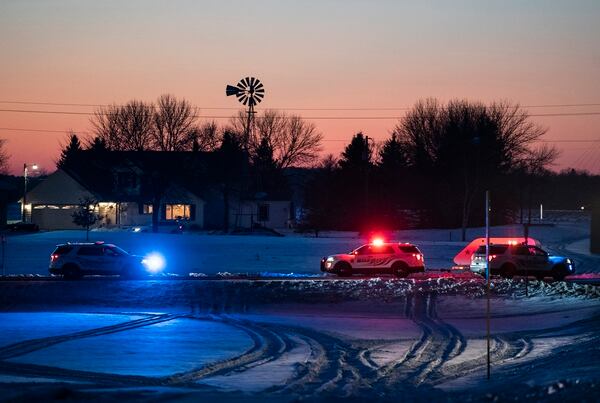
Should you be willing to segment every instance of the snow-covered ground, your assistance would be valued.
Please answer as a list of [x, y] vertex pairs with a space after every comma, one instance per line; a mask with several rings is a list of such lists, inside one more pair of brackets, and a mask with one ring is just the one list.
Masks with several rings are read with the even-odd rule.
[[[600, 287], [593, 284], [493, 279], [490, 290], [490, 337], [491, 379], [486, 379], [486, 287], [482, 279], [476, 275], [433, 272], [405, 279], [387, 277], [343, 279], [318, 278], [318, 260], [324, 254], [348, 250], [364, 242], [352, 233], [331, 233], [319, 239], [292, 234], [285, 237], [148, 234], [97, 232], [93, 237], [121, 245], [137, 254], [160, 249], [171, 261], [170, 271], [181, 273], [281, 273], [280, 278], [244, 279], [222, 276], [220, 280], [184, 279], [123, 280], [94, 278], [77, 282], [28, 279], [0, 281], [0, 399], [43, 401], [54, 399], [92, 400], [101, 395], [103, 400], [248, 401], [328, 401], [332, 399], [390, 401], [595, 401], [600, 383]], [[57, 232], [10, 237], [8, 259], [10, 272], [45, 274], [47, 256], [54, 244], [79, 238], [81, 232]], [[554, 227], [534, 227], [531, 234], [553, 251], [570, 254], [583, 271], [598, 272], [598, 256], [591, 256], [580, 246], [587, 236], [587, 228], [578, 223]], [[465, 244], [457, 241], [458, 231], [426, 230], [395, 233], [395, 239], [416, 243], [423, 249], [430, 265], [449, 268], [453, 257]], [[520, 236], [518, 227], [494, 228], [494, 235]], [[481, 236], [481, 229], [470, 231], [469, 238]], [[302, 276], [288, 276], [291, 272], [306, 274]]]
[[[234, 273], [273, 273], [319, 275], [319, 260], [329, 254], [346, 252], [367, 242], [356, 233], [350, 232], [322, 233], [319, 238], [289, 232], [283, 237], [252, 235], [211, 235], [203, 233], [169, 234], [136, 233], [123, 231], [92, 231], [90, 240], [114, 243], [134, 254], [144, 255], [155, 250], [166, 256], [168, 272], [186, 275], [192, 273], [216, 274], [225, 272]], [[85, 240], [84, 231], [55, 231], [8, 237], [5, 257], [6, 273], [11, 274], [47, 274], [49, 256], [56, 244]], [[531, 228], [531, 236], [538, 239], [552, 251], [573, 256], [579, 272], [600, 272], [600, 255], [595, 260], [586, 255], [580, 243], [589, 238], [589, 222], [560, 224], [556, 226], [536, 226]], [[427, 269], [449, 268], [453, 266], [452, 258], [469, 242], [460, 242], [460, 230], [412, 230], [390, 233], [390, 239], [417, 244], [424, 254]], [[522, 236], [522, 226], [500, 226], [492, 228], [492, 236]], [[484, 228], [468, 229], [467, 241], [484, 236]], [[574, 250], [565, 250], [570, 245], [574, 245]]]
[[568, 399], [591, 393], [600, 379], [600, 286], [530, 281], [529, 297], [525, 297], [524, 282], [498, 279], [491, 284], [491, 344], [492, 380], [485, 379], [486, 347], [486, 288], [481, 279], [434, 278], [406, 279], [380, 278], [332, 281], [311, 279], [293, 280], [82, 281], [78, 282], [12, 281], [0, 283], [0, 391], [17, 398], [44, 390], [47, 395], [59, 385], [84, 400], [96, 393], [115, 398], [180, 399], [182, 394], [191, 400], [210, 397], [226, 401], [247, 397], [259, 401], [325, 400], [329, 398], [436, 400], [483, 400], [489, 396], [512, 400], [517, 397], [534, 396], [541, 401], [556, 395]]

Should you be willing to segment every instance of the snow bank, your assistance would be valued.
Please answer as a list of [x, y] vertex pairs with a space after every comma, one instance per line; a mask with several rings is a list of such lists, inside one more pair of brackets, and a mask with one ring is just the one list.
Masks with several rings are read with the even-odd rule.
[[[147, 280], [139, 281], [99, 280], [91, 279], [77, 282], [57, 281], [24, 281], [0, 282], [0, 308], [6, 310], [42, 307], [46, 309], [70, 306], [121, 307], [156, 307], [163, 309], [170, 307], [188, 307], [199, 310], [243, 310], [250, 306], [286, 302], [315, 303], [330, 303], [346, 301], [390, 301], [416, 293], [434, 293], [440, 295], [461, 295], [470, 298], [480, 298], [486, 295], [486, 286], [482, 278], [457, 278], [447, 275], [436, 278], [420, 279], [371, 278], [335, 280], [306, 278], [302, 279], [246, 280], [242, 279], [230, 280]], [[600, 287], [589, 284], [580, 284], [561, 282], [548, 283], [541, 281], [528, 281], [527, 294], [531, 297], [538, 296], [558, 298], [572, 297], [586, 299], [600, 297]], [[490, 284], [492, 297], [521, 298], [526, 297], [526, 284], [524, 280], [510, 280], [496, 279]]]

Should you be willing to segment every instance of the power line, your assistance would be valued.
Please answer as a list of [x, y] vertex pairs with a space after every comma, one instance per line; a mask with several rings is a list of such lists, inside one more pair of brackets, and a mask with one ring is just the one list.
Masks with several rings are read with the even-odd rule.
[[[321, 107], [317, 108], [313, 107], [274, 107], [266, 109], [285, 110], [312, 111], [379, 111], [410, 110], [412, 107]], [[95, 107], [106, 107], [115, 106], [119, 107], [125, 105], [113, 104], [76, 103], [45, 102], [31, 101], [20, 101], [0, 100], [0, 104], [40, 105], [57, 106]], [[552, 108], [575, 107], [587, 107], [600, 106], [600, 103], [565, 103], [563, 104], [543, 104], [519, 105], [523, 108]], [[198, 107], [198, 109], [217, 110], [238, 110], [241, 108], [231, 107]]]
[[[403, 116], [303, 116], [302, 119], [313, 120], [398, 120]], [[0, 109], [0, 112], [19, 113], [48, 114], [71, 115], [80, 115], [89, 116], [96, 115], [96, 113], [86, 112], [64, 111], [31, 110], [14, 109]], [[552, 113], [530, 114], [527, 116], [534, 117], [546, 117], [569, 116], [589, 116], [600, 115], [600, 111], [598, 112], [574, 112]], [[192, 115], [196, 118], [213, 119], [231, 119], [233, 116], [211, 115]], [[100, 112], [99, 115], [105, 115], [105, 113]], [[260, 119], [263, 117], [259, 116], [256, 118]], [[290, 117], [282, 117], [286, 119]]]
[[[40, 129], [18, 128], [0, 127], [0, 130], [11, 131], [27, 132], [38, 133], [55, 133], [66, 134], [72, 131], [76, 134], [93, 134], [89, 131], [77, 130], [58, 130]], [[600, 138], [596, 139], [569, 139], [565, 140], [561, 139], [538, 139], [534, 140], [535, 142], [558, 143], [595, 143], [600, 142]], [[323, 139], [323, 141], [328, 142], [347, 142], [351, 140], [351, 137], [346, 139]]]

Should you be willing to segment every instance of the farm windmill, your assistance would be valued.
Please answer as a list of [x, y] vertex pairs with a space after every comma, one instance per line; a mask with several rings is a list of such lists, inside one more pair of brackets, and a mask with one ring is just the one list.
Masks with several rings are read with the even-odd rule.
[[236, 86], [227, 85], [226, 90], [226, 95], [229, 96], [235, 95], [240, 103], [248, 107], [247, 114], [246, 131], [244, 135], [244, 146], [247, 151], [249, 138], [252, 131], [255, 111], [254, 110], [254, 106], [261, 102], [265, 92], [263, 84], [256, 77], [246, 77], [239, 81]]

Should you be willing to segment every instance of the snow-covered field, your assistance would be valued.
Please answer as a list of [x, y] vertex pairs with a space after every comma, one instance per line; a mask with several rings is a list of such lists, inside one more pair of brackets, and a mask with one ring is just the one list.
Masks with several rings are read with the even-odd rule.
[[[433, 272], [403, 280], [390, 277], [342, 279], [316, 278], [320, 255], [352, 248], [363, 242], [353, 234], [338, 233], [317, 239], [292, 234], [282, 238], [247, 236], [144, 234], [105, 232], [93, 235], [139, 253], [152, 250], [169, 251], [173, 272], [284, 273], [279, 279], [184, 279], [123, 280], [94, 278], [77, 282], [28, 279], [0, 281], [0, 400], [45, 401], [55, 399], [87, 400], [188, 401], [400, 401], [597, 401], [600, 377], [600, 287], [589, 284], [493, 279], [490, 290], [490, 339], [491, 379], [486, 379], [486, 286], [479, 276]], [[10, 237], [9, 269], [14, 273], [45, 273], [47, 254], [54, 244], [82, 235], [74, 231]], [[598, 272], [598, 257], [591, 256], [579, 246], [587, 235], [585, 226], [575, 225], [556, 227], [535, 227], [532, 235], [557, 252], [572, 254], [582, 271]], [[399, 233], [394, 238], [419, 244], [430, 262], [446, 268], [463, 244], [449, 231], [425, 230]], [[515, 227], [494, 228], [494, 235], [519, 235]], [[291, 272], [309, 274], [304, 276], [286, 276]]]
[[[293, 273], [307, 275], [319, 275], [319, 260], [329, 254], [346, 252], [367, 242], [355, 232], [324, 233], [318, 238], [289, 232], [283, 237], [236, 235], [210, 235], [205, 233], [167, 234], [137, 233], [121, 231], [92, 231], [90, 240], [114, 243], [134, 254], [144, 255], [155, 250], [166, 256], [168, 272], [186, 275], [192, 273], [216, 274], [225, 272], [234, 273]], [[84, 231], [57, 231], [8, 237], [5, 257], [6, 273], [11, 274], [35, 274], [46, 275], [50, 255], [56, 244], [85, 240]], [[460, 230], [412, 230], [389, 233], [390, 240], [416, 243], [424, 253], [427, 269], [451, 268], [453, 264], [452, 259], [468, 242], [460, 242]], [[589, 223], [582, 222], [549, 227], [532, 227], [531, 236], [538, 239], [547, 247], [559, 253], [568, 254], [575, 258], [578, 273], [600, 271], [600, 264], [591, 264], [582, 251], [581, 241], [589, 237]], [[522, 236], [522, 226], [503, 226], [492, 228], [492, 236]], [[474, 228], [468, 230], [467, 241], [484, 236], [484, 228]], [[567, 251], [563, 249], [572, 243], [576, 251]], [[600, 262], [600, 257], [595, 261]]]
[[150, 400], [215, 398], [226, 401], [244, 398], [278, 401], [315, 400], [331, 398], [437, 400], [460, 401], [533, 397], [540, 401], [560, 396], [565, 400], [577, 400], [596, 390], [600, 375], [600, 286], [530, 281], [529, 297], [525, 297], [524, 281], [494, 280], [491, 290], [491, 381], [485, 378], [486, 349], [485, 286], [481, 279], [434, 278], [408, 279], [379, 278], [332, 281], [325, 280], [113, 281], [51, 282], [41, 281], [0, 281], [0, 391], [17, 398], [43, 392], [47, 395], [60, 388], [83, 400], [97, 393], [114, 398], [142, 398]]

